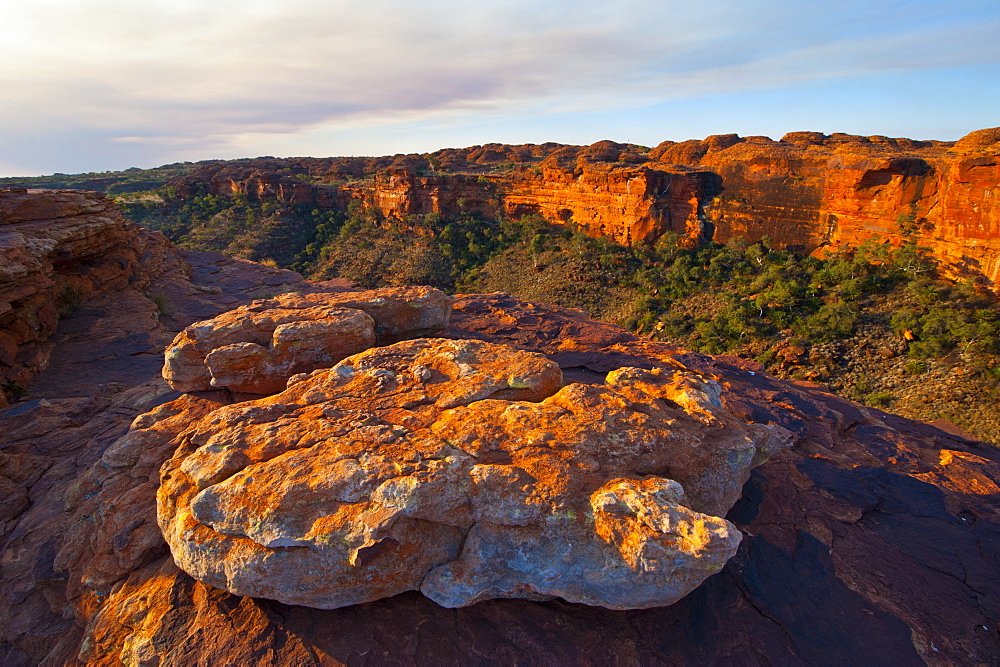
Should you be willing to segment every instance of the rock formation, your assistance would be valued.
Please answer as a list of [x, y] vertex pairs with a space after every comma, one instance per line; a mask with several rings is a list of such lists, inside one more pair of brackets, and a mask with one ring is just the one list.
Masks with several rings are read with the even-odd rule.
[[921, 141], [875, 136], [790, 132], [777, 142], [767, 137], [712, 136], [700, 141], [665, 142], [652, 149], [607, 141], [584, 147], [553, 144], [522, 146], [489, 146], [442, 150], [432, 154], [380, 158], [266, 159], [206, 165], [173, 183], [182, 195], [202, 191], [334, 208], [356, 201], [387, 219], [399, 222], [412, 214], [478, 214], [490, 218], [537, 213], [556, 223], [571, 223], [594, 235], [606, 235], [626, 244], [653, 242], [667, 232], [723, 242], [740, 237], [751, 243], [768, 236], [780, 246], [804, 253], [823, 253], [854, 246], [866, 240], [901, 242], [908, 239], [927, 247], [957, 275], [978, 278], [995, 285], [1000, 281], [1000, 145], [997, 128], [975, 131], [957, 142]]
[[281, 391], [287, 379], [296, 374], [329, 367], [349, 355], [365, 350], [379, 341], [383, 343], [440, 331], [447, 326], [452, 299], [438, 290], [424, 287], [386, 289], [366, 294], [285, 294], [272, 299], [261, 300], [211, 319], [188, 326], [167, 349], [163, 376], [172, 388], [182, 391], [196, 391], [224, 387], [240, 392], [266, 394]]
[[[10, 394], [20, 394], [47, 365], [53, 346], [47, 342], [56, 330], [60, 317], [68, 315], [88, 297], [114, 290], [133, 293], [144, 291], [154, 277], [174, 267], [175, 261], [166, 254], [166, 240], [161, 233], [142, 229], [123, 218], [119, 208], [101, 195], [77, 191], [30, 192], [22, 189], [2, 189], [0, 193], [0, 384]], [[5, 394], [0, 391], [0, 407], [8, 404]]]
[[[195, 421], [173, 440], [179, 451], [162, 469], [158, 519], [178, 565], [197, 579], [238, 594], [321, 608], [338, 608], [419, 589], [443, 606], [458, 607], [497, 597], [560, 598], [618, 609], [671, 605], [723, 566], [739, 546], [739, 530], [721, 518], [735, 503], [751, 470], [793, 438], [781, 427], [742, 423], [722, 408], [716, 382], [679, 369], [618, 369], [604, 385], [563, 384], [559, 366], [540, 355], [477, 340], [411, 340], [350, 356], [331, 369], [292, 378], [287, 390], [273, 397], [222, 408]], [[142, 430], [127, 436], [142, 441]]]

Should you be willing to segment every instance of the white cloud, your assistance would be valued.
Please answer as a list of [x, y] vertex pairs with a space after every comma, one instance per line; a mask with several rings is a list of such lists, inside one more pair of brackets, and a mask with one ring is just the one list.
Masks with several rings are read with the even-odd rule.
[[[1000, 33], [1000, 11], [984, 0], [963, 3], [832, 0], [823, 4], [789, 0], [682, 2], [675, 0], [552, 0], [544, 3], [515, 0], [284, 0], [157, 1], [153, 0], [33, 0], [30, 4], [0, 0], [0, 60], [11, 65], [0, 70], [0, 151], [32, 151], [22, 135], [33, 133], [46, 145], [79, 129], [91, 151], [111, 143], [165, 157], [216, 151], [218, 156], [271, 141], [280, 154], [281, 136], [310, 135], [483, 114], [534, 114], [604, 110], [696, 96], [787, 85], [794, 82], [894, 70], [922, 69], [1000, 61], [995, 35]], [[31, 155], [16, 155], [10, 161], [29, 164]], [[333, 145], [316, 147], [318, 153], [338, 153]]]

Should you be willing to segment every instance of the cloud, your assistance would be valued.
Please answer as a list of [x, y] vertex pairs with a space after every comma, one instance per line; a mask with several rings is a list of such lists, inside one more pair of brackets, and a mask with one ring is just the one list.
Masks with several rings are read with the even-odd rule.
[[[729, 92], [780, 87], [808, 80], [1000, 62], [1000, 11], [990, 2], [875, 2], [835, 0], [823, 4], [786, 0], [686, 2], [555, 0], [543, 3], [514, 0], [332, 0], [155, 1], [151, 0], [36, 0], [7, 7], [0, 30], [0, 59], [19, 65], [0, 70], [0, 156], [21, 165], [37, 161], [25, 136], [35, 136], [44, 148], [60, 137], [89, 150], [120, 156], [227, 156], [268, 136], [280, 147], [280, 137], [329, 130], [352, 130], [492, 114], [543, 114], [598, 111]], [[316, 153], [336, 152], [337, 146], [321, 146]]]

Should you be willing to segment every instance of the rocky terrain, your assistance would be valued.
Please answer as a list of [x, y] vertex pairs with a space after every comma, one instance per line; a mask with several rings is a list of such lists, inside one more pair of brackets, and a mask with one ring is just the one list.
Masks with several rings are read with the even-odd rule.
[[[74, 191], [54, 191], [41, 196], [18, 189], [0, 190], [0, 383], [5, 391], [0, 393], [0, 406], [7, 405], [7, 396], [22, 394], [36, 375], [46, 367], [53, 348], [49, 340], [56, 329], [60, 318], [75, 314], [80, 304], [96, 294], [115, 292], [126, 302], [146, 290], [154, 277], [170, 271], [183, 271], [182, 262], [167, 252], [167, 242], [161, 233], [141, 230], [136, 224], [124, 221], [119, 207], [97, 194]], [[146, 299], [147, 308], [135, 307], [134, 318], [155, 319], [156, 306]]]
[[[711, 378], [676, 367], [646, 370], [626, 366], [608, 374], [603, 386], [564, 382], [559, 365], [539, 354], [479, 340], [420, 339], [376, 347], [373, 335], [362, 353], [319, 359], [313, 350], [329, 350], [331, 341], [355, 341], [355, 315], [372, 314], [392, 338], [439, 332], [447, 325], [451, 300], [435, 290], [391, 289], [332, 296], [311, 294], [308, 308], [288, 309], [292, 294], [246, 308], [189, 327], [167, 350], [164, 375], [174, 388], [246, 390], [246, 377], [212, 361], [224, 347], [216, 348], [197, 364], [188, 363], [193, 335], [257, 337], [261, 320], [282, 321], [274, 331], [309, 329], [313, 336], [295, 359], [313, 366], [263, 364], [252, 371], [257, 388], [273, 382], [275, 395], [184, 420], [169, 416], [176, 426], [135, 428], [123, 441], [178, 450], [162, 469], [157, 516], [176, 563], [199, 580], [240, 594], [321, 608], [338, 608], [418, 589], [444, 607], [462, 607], [493, 598], [561, 599], [618, 609], [666, 606], [687, 594], [734, 555], [741, 537], [722, 517], [735, 504], [752, 469], [790, 443], [793, 434], [776, 425], [745, 424], [720, 405], [721, 387]], [[213, 382], [200, 385], [176, 368], [210, 370]]]
[[[534, 305], [502, 294], [458, 296], [441, 337], [378, 345], [329, 370], [293, 375], [286, 391], [265, 397], [234, 391], [245, 379], [210, 368], [209, 388], [182, 395], [160, 376], [164, 348], [187, 326], [245, 306], [205, 329], [222, 333], [221, 322], [258, 326], [265, 311], [309, 310], [331, 298], [343, 315], [318, 318], [324, 326], [356, 311], [343, 284], [307, 283], [294, 273], [206, 253], [181, 253], [159, 243], [161, 262], [119, 263], [121, 273], [107, 277], [31, 345], [52, 345], [47, 368], [38, 371], [20, 401], [0, 412], [0, 664], [231, 663], [302, 664], [481, 664], [497, 662], [823, 664], [993, 664], [999, 654], [1000, 458], [996, 449], [944, 429], [858, 405], [808, 384], [778, 380], [739, 358], [699, 355], [589, 319], [579, 311]], [[473, 524], [519, 534], [516, 522], [492, 523], [484, 513], [567, 507], [588, 497], [599, 537], [587, 537], [568, 513], [562, 516], [574, 545], [617, 545], [618, 570], [661, 576], [650, 551], [671, 526], [697, 525], [691, 514], [676, 522], [683, 507], [719, 512], [708, 525], [742, 533], [738, 548], [718, 573], [670, 606], [615, 610], [609, 601], [573, 596], [574, 584], [537, 576], [552, 559], [528, 529], [525, 568], [483, 596], [441, 599], [432, 586], [350, 606], [318, 610], [277, 594], [243, 597], [193, 578], [178, 566], [194, 568], [175, 547], [195, 535], [173, 527], [191, 521], [215, 523], [220, 558], [202, 558], [204, 566], [231, 568], [218, 584], [246, 595], [240, 557], [227, 566], [224, 550], [255, 549], [265, 565], [305, 577], [288, 588], [309, 593], [309, 568], [277, 563], [312, 547], [284, 544], [369, 526], [346, 547], [360, 567], [455, 552], [448, 540], [407, 541], [403, 529], [462, 530]], [[373, 452], [355, 499], [336, 491], [341, 514], [325, 525], [306, 509], [328, 481], [355, 479], [342, 459], [293, 435], [331, 428], [328, 441]], [[465, 504], [449, 498], [448, 474], [498, 480], [481, 488], [512, 491]], [[223, 465], [229, 485], [244, 480], [251, 493], [210, 483], [187, 514], [169, 511], [213, 465]], [[720, 434], [742, 431], [751, 439], [769, 434], [779, 442], [714, 458]], [[466, 539], [462, 577], [481, 578], [473, 558], [496, 541]], [[268, 342], [223, 338], [205, 346], [203, 364], [218, 350]], [[142, 243], [142, 233], [123, 222], [111, 229], [119, 244]], [[428, 499], [389, 486], [385, 479], [427, 483]], [[392, 525], [378, 524], [376, 501], [397, 517]], [[450, 454], [431, 451], [434, 437], [453, 440]], [[683, 452], [695, 459], [707, 453], [708, 466], [682, 466]], [[61, 279], [56, 272], [25, 272], [24, 280]], [[504, 372], [520, 363], [533, 370], [521, 379]], [[15, 246], [43, 258], [46, 243]], [[284, 319], [265, 333], [274, 342], [281, 327], [298, 326]], [[40, 209], [65, 195], [36, 195]], [[32, 312], [12, 297], [10, 313]], [[280, 374], [303, 369], [278, 363]], [[641, 589], [645, 578], [623, 580]]]

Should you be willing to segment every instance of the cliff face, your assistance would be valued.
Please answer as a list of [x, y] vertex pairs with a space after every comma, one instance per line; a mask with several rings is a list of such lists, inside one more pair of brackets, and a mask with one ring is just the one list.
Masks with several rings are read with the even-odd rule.
[[1000, 128], [977, 131], [954, 143], [794, 131], [776, 142], [766, 137], [713, 136], [701, 141], [666, 142], [652, 149], [606, 141], [589, 146], [492, 146], [442, 150], [432, 154], [378, 158], [262, 159], [207, 165], [176, 182], [181, 195], [203, 191], [321, 207], [343, 207], [354, 201], [388, 219], [402, 221], [410, 214], [476, 214], [491, 218], [536, 213], [558, 223], [573, 223], [593, 235], [604, 235], [626, 244], [653, 242], [666, 232], [723, 242], [740, 237], [751, 243], [768, 236], [780, 246], [804, 253], [824, 253], [858, 245], [869, 238], [898, 244], [906, 238], [928, 248], [957, 275], [983, 279], [994, 285], [1000, 280]]
[[666, 232], [675, 232], [694, 237], [703, 235], [701, 220], [705, 193], [712, 191], [715, 179], [712, 173], [674, 171], [644, 166], [586, 164], [577, 172], [549, 166], [543, 167], [537, 176], [512, 179], [504, 193], [505, 212], [509, 215], [537, 213], [552, 221], [575, 224], [592, 236], [608, 236], [625, 245], [654, 242]]
[[389, 220], [405, 221], [408, 216], [435, 213], [445, 215], [474, 214], [488, 218], [539, 214], [554, 222], [575, 224], [593, 236], [609, 236], [624, 244], [652, 242], [668, 230], [697, 237], [702, 234], [701, 216], [706, 194], [717, 189], [718, 176], [710, 172], [667, 169], [661, 166], [591, 162], [564, 164], [555, 159], [506, 173], [494, 173], [457, 160], [450, 164], [473, 173], [456, 173], [415, 171], [412, 167], [393, 165], [366, 178], [335, 185], [312, 184], [272, 170], [276, 166], [258, 163], [238, 169], [215, 166], [200, 170], [180, 183], [178, 195], [190, 196], [203, 192], [225, 196], [236, 194], [258, 201], [273, 199], [289, 204], [323, 208], [346, 207], [353, 201]]
[[[164, 271], [168, 263], [163, 254], [168, 243], [161, 233], [144, 230], [123, 218], [119, 208], [99, 194], [77, 191], [51, 191], [31, 192], [19, 189], [0, 190], [0, 383], [8, 393], [16, 394], [25, 390], [34, 376], [46, 368], [52, 348], [49, 339], [55, 332], [61, 316], [69, 315], [85, 300], [96, 295], [126, 288], [144, 290], [153, 276]], [[6, 398], [0, 392], [0, 406], [6, 405]]]
[[740, 236], [752, 242], [766, 235], [788, 248], [806, 252], [827, 252], [857, 245], [869, 238], [899, 243], [906, 237], [929, 249], [958, 275], [983, 276], [995, 285], [1000, 275], [1000, 142], [975, 141], [976, 133], [952, 146], [919, 144], [860, 137], [815, 139], [794, 133], [781, 142], [744, 142], [703, 156], [699, 163], [721, 175], [723, 190], [707, 208], [707, 217], [715, 226], [714, 239], [721, 242]]

